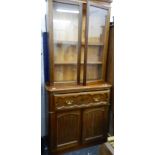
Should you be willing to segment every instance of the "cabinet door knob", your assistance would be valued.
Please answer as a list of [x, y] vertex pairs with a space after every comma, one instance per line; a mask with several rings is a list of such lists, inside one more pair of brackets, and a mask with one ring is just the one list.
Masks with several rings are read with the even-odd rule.
[[70, 105], [74, 102], [71, 100], [69, 100], [65, 102], [69, 105]]
[[95, 102], [98, 102], [99, 100], [99, 98], [93, 98]]

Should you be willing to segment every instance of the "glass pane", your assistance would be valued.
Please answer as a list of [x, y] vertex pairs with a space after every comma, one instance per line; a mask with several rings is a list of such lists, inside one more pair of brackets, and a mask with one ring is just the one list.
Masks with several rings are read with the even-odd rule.
[[88, 39], [88, 43], [91, 44], [91, 43], [94, 44], [101, 45], [99, 44], [103, 45], [104, 33], [105, 28], [105, 24], [107, 12], [107, 10], [101, 8], [93, 7], [95, 6], [90, 6], [89, 17], [89, 24]]
[[105, 23], [107, 14], [107, 10], [104, 10], [104, 9], [92, 6], [90, 6], [89, 15], [88, 33], [88, 46], [87, 63], [87, 81], [92, 81], [101, 80], [102, 78], [102, 72], [103, 72], [102, 68], [103, 58], [104, 40]]
[[54, 42], [54, 72], [55, 78], [54, 76], [55, 82], [75, 81], [77, 80], [77, 60], [78, 40], [78, 29], [79, 11], [79, 7], [78, 5], [74, 5], [61, 3], [54, 2], [53, 13], [53, 22]]

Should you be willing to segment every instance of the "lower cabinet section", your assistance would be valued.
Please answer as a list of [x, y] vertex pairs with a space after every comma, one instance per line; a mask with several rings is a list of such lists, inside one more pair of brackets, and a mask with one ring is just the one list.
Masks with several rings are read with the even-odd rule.
[[95, 108], [85, 109], [83, 112], [83, 128], [82, 132], [83, 130], [82, 136], [83, 134], [83, 141], [84, 143], [100, 140], [104, 139], [106, 135], [106, 112], [104, 107], [99, 107], [101, 108]]
[[80, 92], [69, 93], [63, 94], [59, 93], [51, 94], [50, 107], [52, 107], [49, 112], [49, 149], [51, 153], [50, 155], [55, 155], [63, 153], [69, 151], [73, 151], [73, 150], [91, 146], [106, 142], [107, 135], [108, 121], [109, 98], [110, 94], [110, 90], [101, 90], [103, 91]]
[[60, 147], [76, 145], [79, 143], [80, 137], [80, 128], [81, 130], [80, 123], [81, 118], [80, 113], [80, 111], [71, 111], [69, 112], [58, 113], [57, 116], [57, 145], [58, 149]]

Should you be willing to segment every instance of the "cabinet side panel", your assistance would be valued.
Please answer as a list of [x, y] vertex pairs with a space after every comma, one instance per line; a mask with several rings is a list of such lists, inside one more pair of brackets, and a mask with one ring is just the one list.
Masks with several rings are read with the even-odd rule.
[[49, 113], [49, 123], [48, 134], [49, 148], [50, 152], [52, 152], [52, 150], [56, 148], [56, 130], [55, 126], [56, 128], [55, 124], [56, 114], [54, 113]]
[[111, 84], [112, 84], [111, 94], [110, 99], [110, 104], [111, 104], [110, 108], [110, 112], [109, 127], [109, 131], [110, 135], [114, 135], [114, 23], [112, 23], [110, 27], [109, 41], [108, 52], [107, 70], [107, 79], [106, 81], [110, 83]]

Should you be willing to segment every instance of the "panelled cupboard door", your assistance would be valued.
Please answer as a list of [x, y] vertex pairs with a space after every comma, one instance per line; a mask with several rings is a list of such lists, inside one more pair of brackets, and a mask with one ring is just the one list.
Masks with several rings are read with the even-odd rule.
[[62, 112], [57, 114], [57, 148], [66, 147], [70, 146], [69, 147], [77, 145], [79, 143], [80, 135], [80, 118], [81, 120], [80, 115], [80, 111], [71, 111], [69, 112]]
[[100, 108], [93, 108], [85, 109], [83, 112], [83, 134], [82, 132], [83, 136], [83, 143], [87, 143], [92, 142], [97, 140], [101, 140], [105, 138], [106, 138], [106, 114], [107, 114], [104, 107]]

